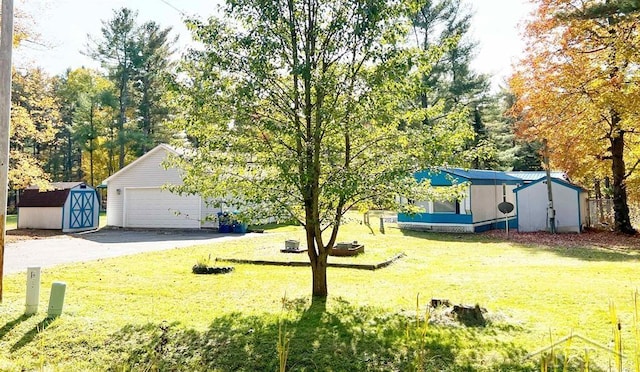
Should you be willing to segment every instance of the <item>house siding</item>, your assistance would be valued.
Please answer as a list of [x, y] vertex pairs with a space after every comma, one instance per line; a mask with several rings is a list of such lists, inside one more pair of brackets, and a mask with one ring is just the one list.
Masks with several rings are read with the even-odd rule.
[[[478, 185], [471, 186], [471, 199], [473, 204], [471, 209], [473, 216], [473, 222], [478, 223], [500, 219], [506, 217], [498, 209], [497, 205], [503, 201], [503, 193], [502, 184], [497, 185]], [[508, 214], [509, 218], [515, 217], [517, 213], [515, 197], [513, 191], [517, 185], [506, 185], [506, 201], [512, 203], [514, 206], [514, 210]]]
[[213, 218], [222, 210], [220, 207], [208, 206], [204, 199], [201, 200], [201, 227], [206, 228], [218, 228], [218, 223], [216, 218]]
[[169, 154], [169, 150], [162, 146], [158, 146], [130, 167], [122, 170], [105, 181], [108, 183], [107, 192], [107, 224], [111, 226], [124, 226], [124, 207], [125, 189], [129, 187], [161, 187], [167, 184], [180, 185], [183, 183], [180, 170], [176, 168], [171, 168], [165, 169], [162, 165]]
[[[497, 207], [503, 200], [503, 181], [499, 179], [483, 179], [481, 180], [470, 180], [471, 184], [465, 192], [465, 197], [460, 200], [460, 213], [433, 213], [433, 203], [428, 201], [416, 202], [416, 205], [424, 208], [426, 212], [413, 215], [399, 213], [398, 218], [398, 224], [400, 228], [414, 230], [440, 231], [451, 232], [476, 232], [494, 229], [504, 229], [506, 221], [504, 217], [508, 217], [509, 228], [517, 228], [517, 219], [516, 199], [513, 190], [519, 185], [513, 180], [505, 180], [506, 200], [514, 205], [514, 210], [506, 216], [500, 212]], [[444, 184], [447, 179], [437, 179], [437, 184]]]

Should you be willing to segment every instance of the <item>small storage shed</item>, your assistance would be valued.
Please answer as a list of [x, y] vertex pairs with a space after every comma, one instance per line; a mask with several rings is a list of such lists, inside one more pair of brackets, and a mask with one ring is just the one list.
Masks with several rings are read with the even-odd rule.
[[514, 189], [522, 184], [521, 180], [498, 171], [450, 168], [444, 168], [437, 171], [426, 170], [414, 174], [418, 182], [428, 178], [432, 187], [450, 187], [457, 184], [467, 183], [465, 195], [461, 200], [448, 201], [443, 200], [418, 201], [414, 203], [423, 208], [426, 212], [413, 215], [398, 213], [398, 225], [401, 229], [441, 231], [450, 232], [479, 232], [499, 228], [504, 229], [507, 219], [511, 228], [516, 228], [516, 208], [505, 216], [498, 209], [498, 204], [502, 202], [504, 198], [515, 206]]
[[42, 191], [36, 186], [29, 187], [21, 194], [18, 206], [18, 217], [17, 228], [22, 229], [51, 229], [56, 230], [60, 229], [64, 232], [77, 232], [97, 229], [99, 225], [99, 200], [96, 191], [82, 182], [59, 182], [51, 184], [51, 190]]
[[202, 227], [214, 227], [214, 223], [205, 218], [212, 215], [221, 210], [209, 207], [199, 195], [179, 195], [166, 190], [166, 185], [182, 185], [182, 171], [174, 167], [166, 168], [162, 165], [170, 155], [180, 155], [174, 148], [165, 144], [160, 144], [102, 182], [107, 188], [107, 225], [111, 226], [131, 228], [179, 228], [198, 229]]
[[[588, 192], [583, 188], [564, 180], [551, 177], [556, 227], [556, 232], [581, 232], [588, 222]], [[546, 176], [533, 182], [515, 189], [518, 218], [518, 232], [545, 231], [549, 229], [548, 190]]]

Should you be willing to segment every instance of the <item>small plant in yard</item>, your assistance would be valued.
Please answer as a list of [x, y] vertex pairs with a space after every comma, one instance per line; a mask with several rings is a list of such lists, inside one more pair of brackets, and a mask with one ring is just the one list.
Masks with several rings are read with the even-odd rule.
[[233, 271], [234, 267], [224, 267], [210, 266], [211, 257], [209, 253], [209, 257], [201, 257], [192, 268], [192, 272], [195, 274], [219, 274], [228, 273]]

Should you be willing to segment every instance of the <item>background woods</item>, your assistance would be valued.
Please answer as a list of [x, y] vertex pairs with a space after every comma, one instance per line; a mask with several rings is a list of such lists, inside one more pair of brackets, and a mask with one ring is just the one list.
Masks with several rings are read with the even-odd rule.
[[[412, 59], [406, 67], [423, 65], [412, 99], [396, 107], [386, 106], [383, 120], [393, 121], [392, 114], [421, 110], [423, 129], [435, 132], [450, 125], [473, 130], [462, 146], [449, 142], [453, 137], [440, 137], [437, 152], [442, 162], [449, 165], [485, 169], [541, 170], [541, 140], [549, 139], [552, 166], [566, 171], [572, 179], [594, 187], [597, 194], [614, 198], [618, 230], [631, 232], [628, 214], [629, 204], [635, 202], [637, 154], [634, 121], [636, 96], [634, 67], [638, 57], [635, 51], [637, 12], [633, 2], [589, 2], [578, 8], [570, 1], [539, 1], [526, 30], [531, 45], [508, 86], [491, 90], [486, 75], [475, 72], [470, 65], [478, 48], [469, 31], [473, 23], [473, 4], [459, 0], [400, 2], [403, 30], [393, 30], [396, 36], [402, 34], [404, 45], [423, 54], [425, 60]], [[88, 36], [84, 53], [100, 63], [100, 69], [78, 68], [57, 76], [49, 76], [37, 67], [18, 66], [14, 73], [14, 102], [10, 187], [15, 190], [49, 181], [82, 180], [95, 185], [159, 143], [183, 136], [180, 117], [196, 108], [186, 106], [228, 93], [238, 85], [215, 68], [225, 56], [205, 62], [199, 54], [210, 42], [225, 43], [219, 31], [204, 38], [204, 28], [193, 28], [196, 48], [185, 54], [181, 66], [174, 52], [175, 39], [170, 28], [152, 21], [140, 20], [135, 10], [122, 7], [103, 20], [101, 31]], [[216, 109], [197, 113], [212, 120], [240, 120], [238, 106], [243, 99], [246, 107], [261, 105], [264, 97], [239, 95], [232, 101], [209, 102]], [[208, 75], [199, 77], [199, 82], [212, 81], [222, 87], [208, 96], [185, 98], [185, 87], [175, 77], [186, 78], [199, 62]], [[30, 30], [31, 18], [19, 13], [15, 44], [19, 49], [26, 40], [38, 39]], [[389, 69], [372, 76], [367, 83], [382, 86], [395, 70]], [[230, 16], [239, 17], [243, 4], [234, 2]], [[398, 125], [406, 130], [414, 117], [401, 120]], [[359, 100], [337, 100], [339, 104], [361, 104]], [[285, 102], [287, 91], [278, 91], [280, 103]], [[345, 46], [334, 45], [332, 54]], [[343, 73], [332, 71], [332, 80]], [[324, 79], [326, 87], [337, 82]], [[187, 134], [188, 138], [201, 142], [196, 136]], [[375, 58], [385, 58], [379, 49]], [[408, 55], [395, 57], [397, 63]], [[368, 108], [366, 114], [378, 115]]]
[[[172, 46], [175, 40], [171, 35], [171, 28], [164, 28], [151, 21], [140, 24], [135, 11], [124, 8], [113, 11], [112, 18], [105, 20], [100, 34], [88, 36], [86, 53], [102, 64], [102, 70], [82, 68], [70, 70], [59, 76], [50, 76], [37, 67], [17, 67], [13, 73], [10, 189], [15, 192], [33, 184], [44, 186], [50, 181], [82, 180], [94, 186], [157, 144], [169, 141], [171, 136], [166, 127], [166, 122], [170, 116], [167, 87], [171, 85], [174, 60]], [[17, 36], [16, 42], [25, 39], [27, 30]]]

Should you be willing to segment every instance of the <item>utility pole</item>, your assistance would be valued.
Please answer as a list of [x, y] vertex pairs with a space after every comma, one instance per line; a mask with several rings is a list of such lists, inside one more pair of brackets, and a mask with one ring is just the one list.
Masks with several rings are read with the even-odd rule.
[[14, 17], [13, 0], [2, 0], [0, 27], [0, 302], [2, 302], [3, 296], [4, 260], [6, 229], [6, 221], [8, 190], [9, 150], [9, 141], [11, 110], [11, 85], [13, 33], [13, 21]]
[[555, 212], [553, 200], [552, 187], [552, 180], [550, 172], [550, 168], [549, 151], [547, 139], [545, 138], [543, 141], [544, 161], [546, 170], [546, 178], [548, 197], [548, 220], [551, 234], [556, 234]]

